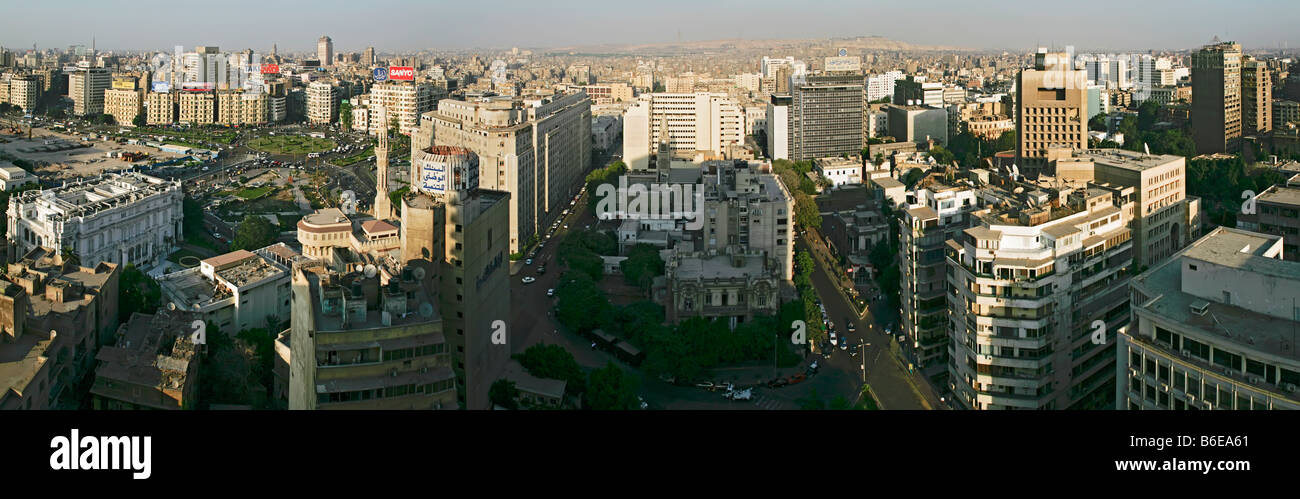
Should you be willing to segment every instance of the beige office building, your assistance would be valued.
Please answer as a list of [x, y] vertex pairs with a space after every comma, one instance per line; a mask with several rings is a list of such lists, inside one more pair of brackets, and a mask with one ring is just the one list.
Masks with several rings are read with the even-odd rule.
[[[8, 103], [20, 107], [23, 111], [28, 113], [32, 112], [36, 105], [42, 92], [40, 79], [36, 76], [32, 75], [15, 75], [8, 82], [8, 94], [6, 99]], [[4, 82], [0, 82], [0, 85], [4, 85]]]
[[203, 125], [216, 123], [216, 94], [212, 91], [183, 91], [179, 93], [178, 114], [178, 122], [184, 124]]
[[422, 114], [420, 131], [412, 138], [412, 150], [422, 150], [434, 145], [463, 147], [477, 153], [481, 167], [478, 184], [480, 188], [509, 192], [509, 247], [511, 253], [519, 252], [569, 205], [570, 201], [580, 188], [591, 161], [591, 101], [585, 93], [579, 92], [527, 103], [508, 97], [497, 97], [469, 102], [449, 99], [440, 101], [436, 110]]
[[104, 91], [104, 99], [105, 113], [113, 116], [116, 123], [122, 126], [134, 126], [134, 121], [137, 115], [144, 112], [144, 92], [138, 88], [137, 81], [133, 78], [121, 78], [113, 80], [113, 87]]
[[322, 67], [327, 67], [333, 65], [334, 53], [332, 39], [327, 36], [323, 36], [318, 40], [317, 49], [317, 57]]
[[268, 123], [268, 95], [263, 92], [248, 92], [241, 90], [217, 91], [217, 123], [231, 125], [261, 125]]
[[697, 151], [706, 151], [721, 155], [730, 145], [743, 144], [745, 127], [745, 110], [737, 101], [726, 94], [701, 92], [697, 93], [656, 93], [641, 95], [624, 114], [623, 155], [629, 169], [639, 171], [653, 169], [655, 165], [650, 162], [650, 157], [661, 142], [666, 142], [672, 151], [691, 154]]
[[308, 122], [314, 124], [330, 124], [337, 120], [339, 108], [339, 89], [328, 82], [313, 82], [308, 87], [306, 95], [307, 101], [307, 114]]
[[1086, 150], [1088, 142], [1087, 118], [1088, 114], [1086, 71], [1074, 70], [1068, 55], [1064, 53], [1049, 53], [1041, 48], [1035, 57], [1035, 67], [1021, 71], [1017, 77], [1017, 164], [1022, 172], [1032, 176], [1053, 155], [1052, 151]]
[[1194, 140], [1197, 154], [1206, 154], [1224, 152], [1235, 152], [1238, 148], [1243, 129], [1242, 110], [1242, 53], [1240, 43], [1227, 42], [1206, 46], [1191, 55], [1192, 100], [1191, 119]]
[[74, 102], [73, 115], [80, 116], [99, 114], [104, 112], [104, 91], [110, 88], [111, 80], [111, 75], [108, 70], [91, 66], [84, 62], [79, 64], [77, 70], [69, 75], [69, 86], [68, 95]]
[[171, 92], [151, 92], [146, 95], [147, 104], [146, 109], [146, 122], [150, 125], [170, 124], [176, 122], [176, 103], [179, 96], [175, 93]]
[[1268, 132], [1273, 129], [1272, 116], [1272, 85], [1270, 77], [1270, 71], [1266, 63], [1247, 56], [1243, 64], [1241, 77], [1242, 83], [1241, 95], [1242, 111], [1242, 135], [1254, 135]]

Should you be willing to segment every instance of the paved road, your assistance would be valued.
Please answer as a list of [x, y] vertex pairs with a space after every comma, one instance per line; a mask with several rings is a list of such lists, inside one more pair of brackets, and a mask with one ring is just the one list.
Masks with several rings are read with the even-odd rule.
[[[877, 324], [869, 312], [865, 318], [858, 318], [849, 303], [828, 274], [825, 263], [819, 258], [814, 258], [816, 269], [812, 275], [813, 286], [826, 308], [831, 321], [835, 324], [837, 334], [848, 337], [851, 344], [868, 344], [858, 357], [850, 357], [847, 353], [837, 350], [831, 354], [827, 364], [828, 368], [852, 372], [861, 380], [863, 359], [866, 360], [866, 381], [871, 387], [883, 409], [918, 410], [939, 407], [938, 398], [930, 387], [918, 376], [911, 375], [894, 359], [889, 351], [889, 338], [883, 333], [883, 324]], [[857, 331], [852, 334], [848, 334], [843, 322], [847, 319], [852, 320]], [[802, 237], [797, 242], [802, 249], [807, 249], [808, 238]]]

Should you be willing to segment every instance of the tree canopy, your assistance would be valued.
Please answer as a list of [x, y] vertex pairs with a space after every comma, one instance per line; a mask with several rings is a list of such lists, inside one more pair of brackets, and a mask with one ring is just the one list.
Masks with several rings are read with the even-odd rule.
[[232, 243], [232, 249], [237, 250], [241, 249], [250, 250], [260, 249], [273, 243], [278, 235], [278, 225], [274, 224], [264, 217], [257, 215], [249, 214], [237, 225]]

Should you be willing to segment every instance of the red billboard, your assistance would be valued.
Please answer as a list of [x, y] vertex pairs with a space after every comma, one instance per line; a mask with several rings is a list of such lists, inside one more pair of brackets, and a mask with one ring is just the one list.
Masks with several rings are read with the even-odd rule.
[[262, 64], [260, 71], [263, 74], [276, 74], [280, 73], [280, 69], [278, 64]]
[[389, 80], [400, 80], [413, 81], [415, 77], [415, 72], [413, 67], [389, 67], [388, 76]]

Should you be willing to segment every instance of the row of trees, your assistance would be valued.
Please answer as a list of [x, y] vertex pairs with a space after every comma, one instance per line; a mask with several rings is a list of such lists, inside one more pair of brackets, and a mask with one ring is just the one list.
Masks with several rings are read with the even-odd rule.
[[782, 159], [773, 160], [773, 171], [780, 179], [785, 187], [794, 197], [794, 220], [796, 225], [806, 228], [820, 228], [822, 220], [814, 198], [817, 192], [816, 185], [807, 175], [813, 168], [813, 162], [809, 160], [794, 162]]

